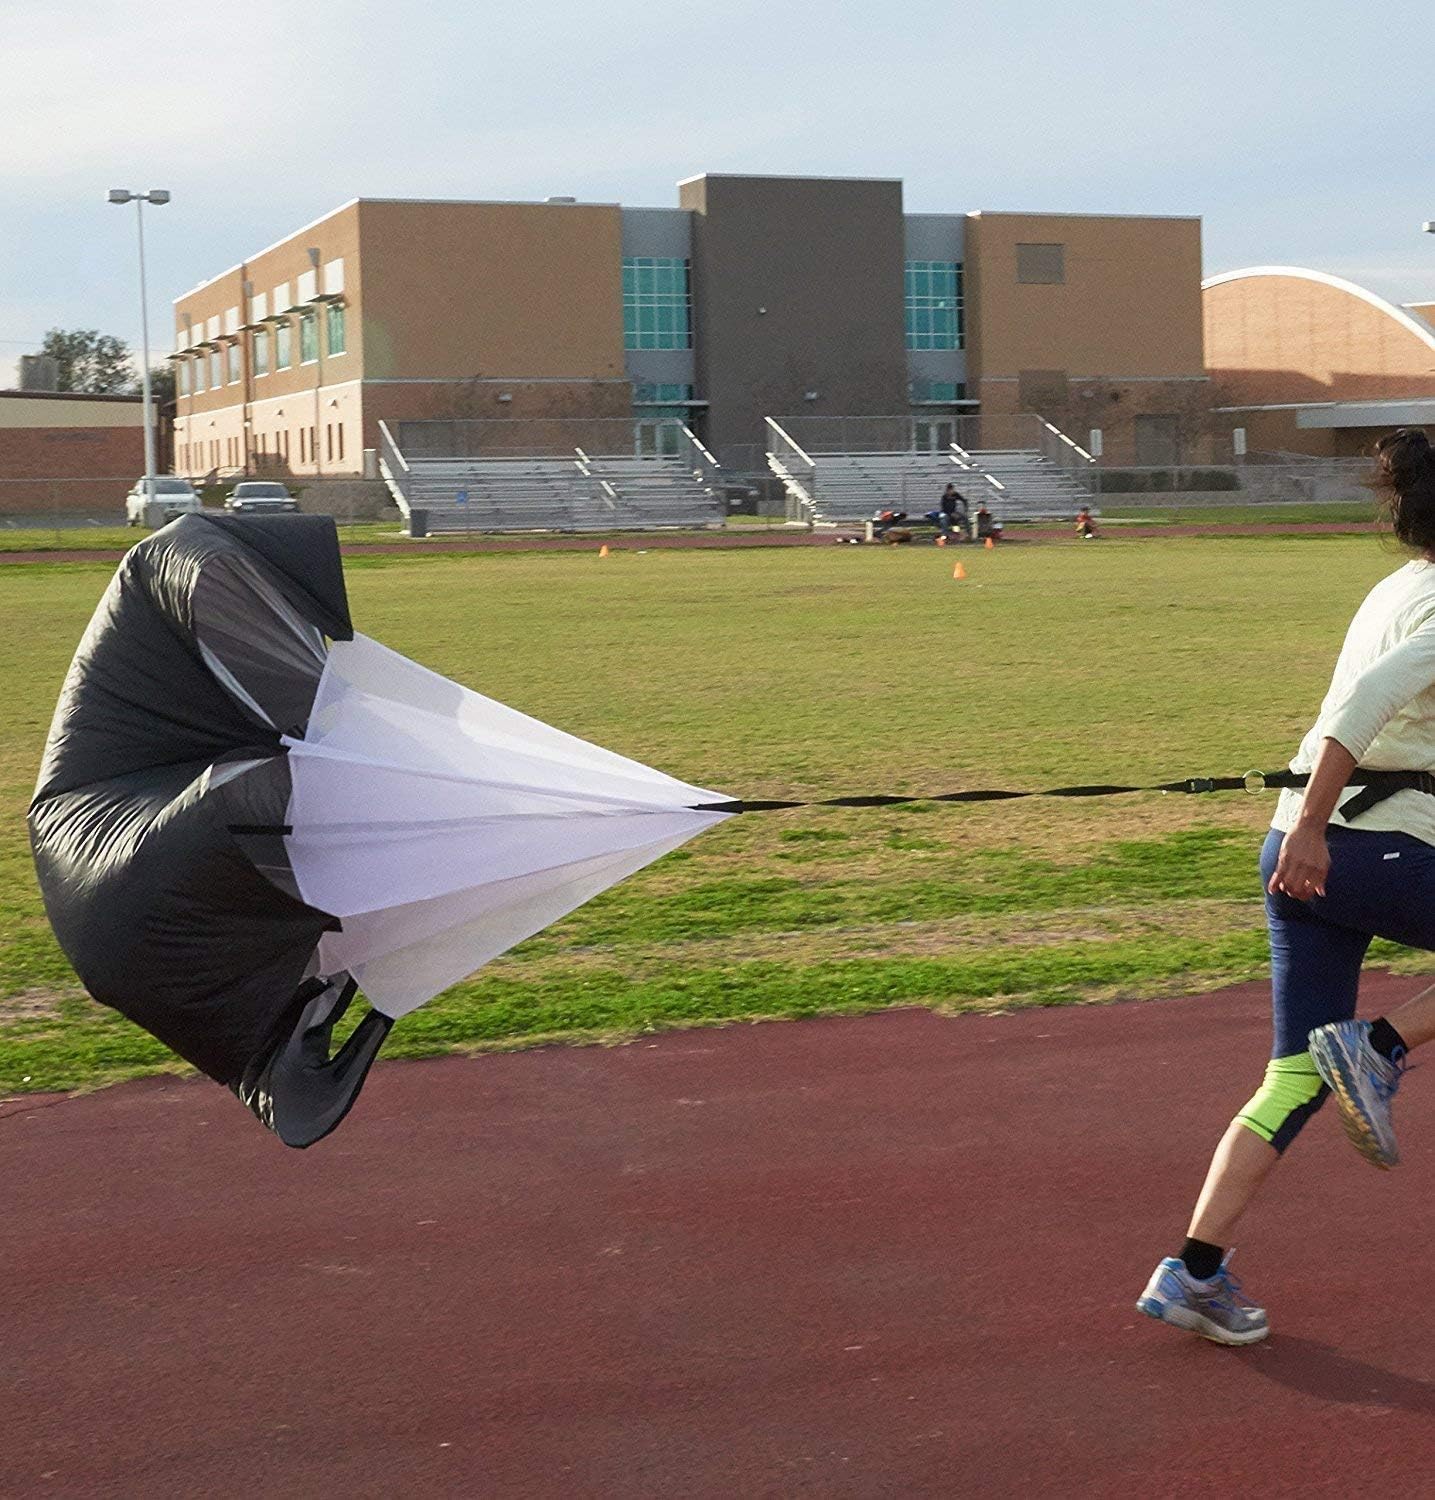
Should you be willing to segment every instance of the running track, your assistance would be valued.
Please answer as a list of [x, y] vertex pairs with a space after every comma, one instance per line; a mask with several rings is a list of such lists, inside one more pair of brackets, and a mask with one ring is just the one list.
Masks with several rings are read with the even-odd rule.
[[[257, 1491], [273, 1497], [1191, 1496], [1427, 1493], [1435, 1447], [1435, 1314], [1429, 1288], [1435, 1213], [1435, 1087], [1417, 1072], [1401, 1105], [1408, 1165], [1380, 1175], [1351, 1154], [1329, 1113], [1316, 1119], [1249, 1229], [1239, 1267], [1269, 1304], [1276, 1332], [1265, 1346], [1229, 1352], [1136, 1317], [1131, 1306], [1158, 1254], [1175, 1243], [1210, 1145], [1259, 1072], [1265, 1043], [1264, 994], [1254, 985], [1192, 1000], [948, 1019], [924, 1012], [674, 1033], [629, 1045], [382, 1065], [339, 1135], [307, 1154], [284, 1152], [212, 1084], [157, 1080], [68, 1101], [12, 1100], [1, 1123], [0, 1496], [198, 1497]], [[1374, 979], [1366, 1005], [1413, 991], [1416, 981]]]
[[[519, 537], [443, 534], [415, 541], [341, 543], [343, 556], [388, 555], [422, 556], [439, 554], [476, 555], [512, 552], [596, 552], [605, 542], [615, 549], [634, 551], [687, 550], [744, 550], [754, 548], [827, 546], [840, 543], [837, 531], [809, 532], [777, 529], [765, 530], [667, 534], [575, 535], [548, 534]], [[1177, 537], [1331, 536], [1377, 534], [1384, 528], [1372, 522], [1155, 524], [1109, 523], [1105, 536], [1126, 539], [1155, 539]], [[0, 564], [120, 562], [125, 549], [113, 548], [6, 552], [0, 532]], [[1079, 544], [1070, 527], [1025, 526], [1007, 538], [1003, 545], [1034, 541]], [[861, 532], [855, 525], [841, 534], [854, 537]]]

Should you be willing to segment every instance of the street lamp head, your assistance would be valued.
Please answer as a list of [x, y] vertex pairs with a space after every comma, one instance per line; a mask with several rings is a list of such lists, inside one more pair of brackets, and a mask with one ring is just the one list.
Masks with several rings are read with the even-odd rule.
[[1422, 225], [1422, 231], [1426, 233], [1435, 234], [1435, 221], [1424, 221]]
[[145, 196], [148, 202], [154, 205], [160, 205], [168, 203], [171, 198], [170, 190], [155, 189], [151, 188]]
[[112, 204], [122, 204], [130, 202], [134, 196], [130, 191], [122, 189], [110, 189], [107, 196], [107, 201]]

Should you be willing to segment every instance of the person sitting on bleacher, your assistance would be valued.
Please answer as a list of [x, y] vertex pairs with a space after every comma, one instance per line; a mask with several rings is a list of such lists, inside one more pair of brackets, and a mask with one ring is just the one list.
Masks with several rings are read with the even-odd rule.
[[967, 502], [953, 484], [948, 483], [940, 499], [938, 513], [940, 518], [938, 524], [944, 533], [956, 532], [962, 541], [969, 541], [971, 537], [971, 527]]

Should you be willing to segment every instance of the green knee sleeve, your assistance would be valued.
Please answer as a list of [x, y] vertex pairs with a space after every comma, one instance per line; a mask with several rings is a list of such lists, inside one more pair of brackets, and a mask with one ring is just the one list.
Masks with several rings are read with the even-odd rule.
[[1269, 1061], [1262, 1086], [1235, 1118], [1280, 1152], [1284, 1151], [1305, 1123], [1324, 1101], [1328, 1091], [1320, 1078], [1310, 1054], [1306, 1051]]

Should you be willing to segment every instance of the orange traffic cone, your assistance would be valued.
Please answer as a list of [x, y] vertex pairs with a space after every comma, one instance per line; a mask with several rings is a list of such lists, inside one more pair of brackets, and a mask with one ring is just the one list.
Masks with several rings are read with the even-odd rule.
[[609, 548], [607, 544], [600, 545], [599, 558], [607, 558], [609, 555]]
[[959, 560], [955, 565], [952, 576], [954, 580], [965, 580], [966, 576], [966, 571], [962, 563]]
[[988, 550], [993, 550], [995, 545], [994, 540], [990, 535], [985, 540], [985, 548]]

